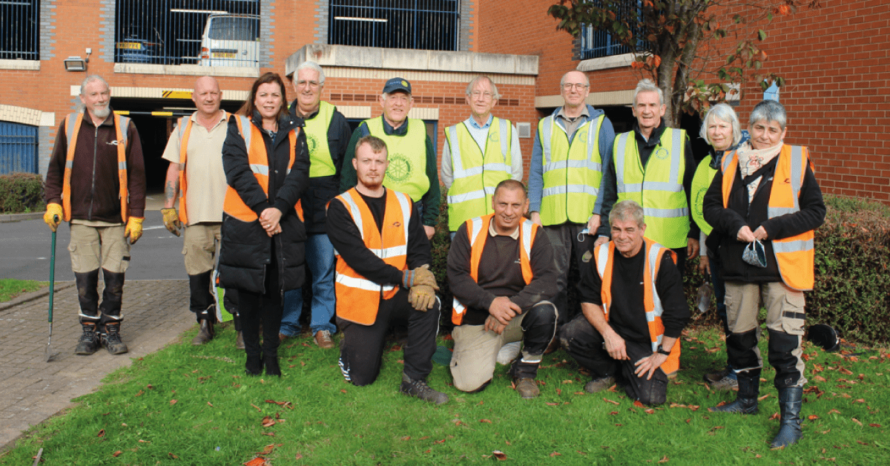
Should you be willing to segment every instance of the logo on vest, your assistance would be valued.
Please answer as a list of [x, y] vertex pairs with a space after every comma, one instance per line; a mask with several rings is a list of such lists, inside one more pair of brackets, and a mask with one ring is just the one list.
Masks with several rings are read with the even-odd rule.
[[499, 136], [497, 132], [494, 132], [489, 135], [489, 141], [493, 143], [495, 143], [499, 142]]
[[401, 223], [397, 221], [392, 224], [393, 227], [398, 228], [401, 226]]
[[310, 153], [310, 154], [315, 152], [316, 148], [318, 147], [318, 143], [317, 138], [313, 135], [306, 133], [306, 137], [308, 149]]
[[412, 167], [410, 162], [403, 154], [394, 154], [389, 157], [389, 165], [386, 171], [386, 178], [398, 183], [406, 182], [411, 177]]
[[655, 154], [656, 158], [663, 160], [667, 159], [669, 156], [668, 150], [662, 147], [660, 147], [656, 149]]
[[119, 143], [117, 140], [113, 140], [106, 143], [108, 145], [112, 145], [116, 146], [120, 144]]

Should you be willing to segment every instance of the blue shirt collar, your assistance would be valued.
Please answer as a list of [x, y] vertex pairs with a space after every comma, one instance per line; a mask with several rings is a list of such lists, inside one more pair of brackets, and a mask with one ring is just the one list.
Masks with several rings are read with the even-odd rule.
[[493, 115], [489, 113], [489, 117], [487, 121], [484, 125], [480, 126], [476, 120], [471, 116], [467, 120], [474, 128], [479, 129], [485, 129], [489, 128], [493, 120]]

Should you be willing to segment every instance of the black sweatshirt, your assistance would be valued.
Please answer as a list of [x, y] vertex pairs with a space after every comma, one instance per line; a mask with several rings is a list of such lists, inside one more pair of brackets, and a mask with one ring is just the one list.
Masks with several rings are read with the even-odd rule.
[[[402, 282], [402, 271], [386, 263], [371, 252], [365, 245], [360, 233], [349, 212], [341, 201], [333, 199], [328, 206], [327, 214], [328, 236], [332, 244], [340, 255], [352, 269], [365, 278], [381, 285], [396, 285]], [[410, 270], [426, 264], [432, 264], [430, 245], [416, 210], [413, 206], [411, 217], [408, 227], [409, 235], [407, 253], [407, 265]], [[378, 230], [381, 231], [386, 205], [386, 195], [376, 198], [359, 193], [374, 217]]]
[[[601, 212], [601, 225], [597, 231], [598, 236], [611, 237], [611, 228], [608, 220], [611, 209], [617, 201], [617, 187], [616, 164], [614, 159], [603, 174], [602, 191], [603, 202]], [[690, 231], [686, 237], [699, 240], [700, 230], [690, 215], [692, 211], [690, 197], [692, 182], [697, 167], [688, 134], [684, 146], [684, 156], [685, 166], [683, 184], [689, 208], [689, 215]], [[654, 149], [659, 143], [662, 135], [666, 128], [663, 118], [658, 128], [654, 129], [647, 140], [641, 135], [638, 123], [634, 124], [633, 132], [636, 140], [641, 163], [645, 170], [646, 165]], [[617, 157], [625, 154], [616, 154]], [[617, 147], [617, 135], [615, 147]]]
[[[630, 258], [625, 258], [616, 250], [614, 255], [613, 276], [611, 288], [612, 304], [609, 310], [609, 324], [624, 340], [645, 344], [651, 342], [644, 306], [644, 261], [646, 254], [645, 244], [636, 255]], [[662, 258], [655, 286], [663, 307], [662, 321], [665, 329], [664, 336], [676, 338], [680, 336], [690, 317], [689, 309], [683, 290], [681, 277], [669, 254], [665, 253]], [[582, 277], [578, 287], [581, 301], [602, 306], [601, 292], [602, 282], [597, 270], [595, 261], [591, 260], [582, 266]]]
[[520, 259], [520, 241], [509, 236], [488, 236], [481, 256], [478, 273], [478, 285], [470, 275], [471, 248], [465, 223], [458, 228], [449, 252], [447, 269], [450, 288], [453, 294], [468, 308], [461, 325], [482, 325], [489, 315], [488, 308], [496, 297], [507, 296], [525, 312], [542, 301], [554, 299], [557, 276], [553, 256], [553, 249], [549, 240], [543, 229], [539, 229], [531, 249], [530, 259], [533, 275], [532, 281], [526, 286], [522, 275]]

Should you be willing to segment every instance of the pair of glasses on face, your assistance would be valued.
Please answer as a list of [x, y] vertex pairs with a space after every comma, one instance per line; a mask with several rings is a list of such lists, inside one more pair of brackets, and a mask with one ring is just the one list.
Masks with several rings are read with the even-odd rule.
[[297, 82], [298, 87], [305, 87], [307, 86], [311, 88], [315, 88], [319, 87], [320, 83], [316, 81], [309, 81], [301, 80]]
[[583, 90], [589, 87], [589, 85], [581, 83], [565, 83], [567, 84], [563, 84], [563, 89], [567, 91], [572, 90], [570, 89], [575, 88], [579, 90]]
[[470, 95], [474, 98], [484, 97], [484, 99], [488, 100], [493, 98], [493, 94], [489, 92], [484, 92], [474, 91]]

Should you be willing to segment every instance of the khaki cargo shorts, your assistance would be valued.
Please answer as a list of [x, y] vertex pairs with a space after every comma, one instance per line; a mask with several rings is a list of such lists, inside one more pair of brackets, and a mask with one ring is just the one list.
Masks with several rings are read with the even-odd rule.
[[204, 273], [213, 269], [214, 265], [216, 246], [216, 242], [220, 241], [221, 235], [221, 223], [198, 223], [185, 228], [182, 254], [184, 255], [185, 268], [188, 275], [197, 275]]
[[73, 273], [88, 273], [101, 268], [113, 273], [125, 273], [130, 263], [130, 246], [124, 235], [125, 231], [125, 225], [103, 226], [99, 227], [73, 223], [71, 223], [71, 237], [68, 249], [70, 253]]

